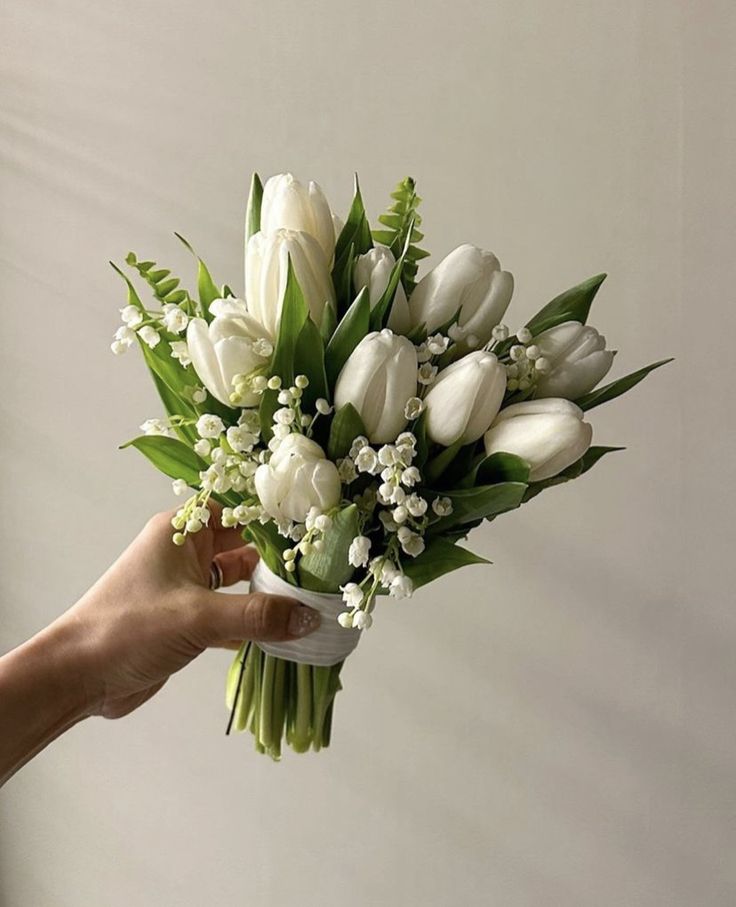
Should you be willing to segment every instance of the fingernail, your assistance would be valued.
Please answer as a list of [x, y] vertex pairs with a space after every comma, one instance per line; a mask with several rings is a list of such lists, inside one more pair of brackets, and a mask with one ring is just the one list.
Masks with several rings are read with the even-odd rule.
[[295, 637], [302, 637], [307, 635], [315, 630], [319, 627], [321, 620], [320, 613], [309, 607], [300, 604], [293, 608], [289, 616], [288, 627], [287, 627], [289, 634]]

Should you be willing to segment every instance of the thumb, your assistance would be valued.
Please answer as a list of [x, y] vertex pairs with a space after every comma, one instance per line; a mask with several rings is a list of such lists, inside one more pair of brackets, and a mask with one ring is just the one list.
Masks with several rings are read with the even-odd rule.
[[321, 620], [319, 612], [288, 597], [257, 592], [249, 594], [233, 594], [209, 592], [202, 608], [206, 634], [211, 645], [228, 640], [281, 641], [302, 638], [317, 629]]

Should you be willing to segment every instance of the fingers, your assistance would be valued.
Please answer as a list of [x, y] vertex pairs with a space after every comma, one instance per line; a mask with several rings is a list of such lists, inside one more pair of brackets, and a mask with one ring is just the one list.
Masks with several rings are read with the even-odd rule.
[[278, 641], [297, 639], [307, 635], [318, 628], [321, 618], [318, 612], [289, 598], [257, 592], [247, 595], [235, 595], [209, 592], [205, 596], [200, 612], [204, 624], [203, 628], [209, 645], [220, 645], [231, 640]]
[[242, 546], [217, 554], [214, 559], [222, 572], [222, 586], [230, 586], [240, 581], [249, 581], [259, 558], [257, 549], [246, 546]]

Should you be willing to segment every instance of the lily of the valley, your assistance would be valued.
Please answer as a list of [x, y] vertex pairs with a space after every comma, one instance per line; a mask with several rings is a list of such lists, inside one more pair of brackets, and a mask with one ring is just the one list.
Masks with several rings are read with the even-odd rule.
[[501, 269], [499, 260], [493, 253], [469, 244], [463, 244], [454, 250], [420, 280], [412, 294], [409, 306], [412, 328], [424, 324], [430, 334], [449, 322], [456, 315], [461, 337], [460, 345], [469, 348], [487, 343], [491, 338], [493, 328], [500, 323], [510, 302], [513, 291], [513, 275]]
[[303, 522], [314, 507], [321, 513], [334, 507], [340, 502], [341, 484], [336, 466], [326, 456], [319, 444], [303, 435], [293, 432], [281, 442], [267, 464], [263, 464], [256, 470], [254, 478], [257, 494], [264, 511], [278, 523]]
[[[368, 289], [371, 310], [375, 307], [387, 289], [392, 270], [396, 262], [394, 255], [387, 246], [377, 244], [365, 254], [358, 256], [355, 262], [353, 274], [354, 287], [357, 294], [365, 287]], [[403, 286], [399, 283], [396, 290], [387, 326], [396, 333], [405, 334], [411, 329], [411, 325], [408, 301]]]
[[328, 260], [318, 240], [308, 233], [289, 229], [279, 229], [269, 234], [262, 230], [251, 237], [246, 248], [245, 271], [246, 301], [249, 313], [263, 325], [273, 339], [277, 336], [287, 282], [289, 260], [313, 321], [319, 327], [326, 306], [335, 306], [335, 298]]
[[306, 233], [316, 239], [323, 251], [327, 262], [331, 264], [334, 254], [336, 230], [331, 209], [323, 192], [317, 183], [311, 181], [305, 186], [289, 172], [271, 177], [266, 181], [263, 191], [260, 216], [260, 229], [264, 234], [272, 233], [283, 228]]
[[592, 437], [592, 426], [584, 421], [584, 412], [570, 400], [559, 398], [549, 398], [516, 403], [502, 410], [484, 437], [485, 450], [488, 455], [501, 451], [517, 455], [531, 464], [530, 480], [537, 481], [553, 477], [578, 460], [589, 448]]
[[548, 329], [535, 337], [532, 342], [538, 347], [539, 355], [546, 360], [546, 369], [537, 380], [536, 397], [562, 397], [573, 400], [591, 391], [610, 370], [615, 352], [606, 349], [606, 339], [594, 328], [575, 321], [569, 321]]
[[245, 375], [267, 364], [272, 350], [271, 342], [262, 326], [249, 315], [242, 300], [228, 299], [215, 301], [210, 308], [216, 316], [209, 325], [204, 319], [196, 318], [190, 320], [187, 330], [187, 347], [192, 366], [206, 389], [218, 400], [226, 405], [253, 406], [259, 403], [260, 398], [249, 389], [243, 390], [234, 400], [236, 376]]
[[417, 358], [415, 346], [405, 337], [394, 334], [389, 328], [378, 332], [371, 332], [364, 337], [350, 355], [337, 379], [334, 397], [335, 405], [338, 410], [348, 403], [352, 404], [361, 417], [370, 441], [376, 443], [384, 443], [395, 440], [407, 423], [405, 408], [408, 400], [416, 395], [417, 389]]
[[464, 445], [477, 441], [490, 426], [497, 414], [502, 403], [506, 387], [506, 371], [492, 352], [476, 351], [468, 354], [440, 372], [425, 399], [427, 435], [431, 440], [448, 447], [460, 439]]

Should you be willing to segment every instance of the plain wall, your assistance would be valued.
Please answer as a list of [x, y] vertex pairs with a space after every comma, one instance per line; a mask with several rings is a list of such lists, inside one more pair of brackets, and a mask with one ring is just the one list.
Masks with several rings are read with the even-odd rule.
[[230, 655], [213, 650], [172, 681], [155, 700], [124, 721], [89, 720], [58, 741], [13, 779], [0, 795], [0, 903], [5, 907], [127, 907], [131, 905], [385, 905], [537, 907], [726, 907], [736, 902], [734, 682], [734, 296], [736, 16], [732, 2], [513, 0], [359, 4], [335, 0], [250, 2], [5, 0], [1, 32], [0, 387], [2, 466], [0, 650], [11, 648], [61, 612], [105, 569], [153, 510], [173, 506], [169, 483], [134, 452], [117, 450], [159, 407], [138, 355], [118, 360], [107, 349], [125, 294], [106, 262], [132, 249], [190, 277], [192, 265], [171, 232], [186, 234], [220, 280], [242, 286], [242, 214], [250, 172], [292, 171], [322, 183], [338, 212], [346, 210], [356, 169], [373, 218], [404, 174], [417, 177], [433, 262], [463, 240], [493, 249], [517, 278], [512, 323], [518, 324], [557, 292], [602, 269], [610, 273], [591, 319], [619, 350], [614, 375], [672, 354], [678, 359], [623, 399], [593, 412], [596, 443], [627, 445], [587, 476], [474, 533], [471, 546], [495, 562], [446, 577], [407, 602], [388, 602], [344, 672], [330, 751], [273, 764], [253, 752], [249, 736], [224, 737], [223, 683]]

